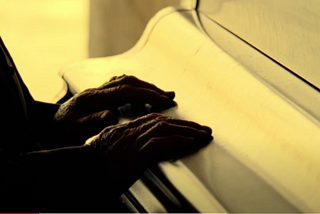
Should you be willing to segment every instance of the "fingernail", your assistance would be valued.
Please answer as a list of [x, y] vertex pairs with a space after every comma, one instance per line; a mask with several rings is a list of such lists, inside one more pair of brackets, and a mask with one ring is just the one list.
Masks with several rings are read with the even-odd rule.
[[175, 95], [175, 92], [173, 91], [167, 91], [169, 92], [165, 92], [166, 96], [170, 98], [170, 99], [174, 99]]
[[102, 119], [106, 118], [107, 114], [108, 113], [104, 112], [100, 115], [101, 120]]

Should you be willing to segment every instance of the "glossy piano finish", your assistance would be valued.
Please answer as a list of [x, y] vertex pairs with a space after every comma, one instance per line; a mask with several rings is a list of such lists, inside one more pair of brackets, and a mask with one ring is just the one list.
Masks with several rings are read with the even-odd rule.
[[320, 75], [319, 71], [320, 63], [318, 59], [320, 52], [320, 1], [316, 0], [227, 0], [199, 0], [198, 10], [231, 32], [244, 40], [294, 72], [319, 88], [320, 88]]
[[[196, 121], [211, 127], [215, 138], [210, 145], [191, 156], [172, 163], [165, 162], [158, 165], [161, 171], [175, 188], [198, 212], [320, 212], [320, 154], [320, 134], [319, 111], [309, 105], [320, 106], [320, 93], [286, 70], [209, 19], [204, 15], [191, 9], [166, 8], [160, 12], [151, 20], [137, 45], [129, 51], [116, 56], [86, 60], [71, 65], [64, 70], [64, 78], [75, 93], [87, 88], [99, 86], [113, 75], [130, 74], [151, 82], [165, 90], [175, 90], [177, 106], [162, 113], [178, 118]], [[299, 94], [291, 93], [290, 87], [298, 90]], [[134, 194], [136, 185], [129, 190]], [[151, 207], [149, 212], [158, 211]]]

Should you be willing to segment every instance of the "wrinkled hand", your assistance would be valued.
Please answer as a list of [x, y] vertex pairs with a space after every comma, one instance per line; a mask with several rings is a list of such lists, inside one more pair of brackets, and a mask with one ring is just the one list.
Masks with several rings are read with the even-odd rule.
[[175, 159], [194, 152], [206, 145], [214, 138], [211, 135], [212, 131], [209, 127], [203, 126], [193, 122], [175, 119], [155, 113], [152, 113], [137, 119], [129, 123], [110, 126], [106, 128], [88, 144], [94, 148], [100, 157], [109, 175], [110, 181], [109, 181], [112, 194], [118, 195], [130, 187], [143, 173], [149, 165], [157, 161]]
[[154, 108], [158, 108], [163, 109], [173, 105], [174, 92], [166, 92], [158, 88], [154, 85], [140, 80], [133, 76], [122, 75], [118, 77], [114, 77], [108, 82], [97, 88], [88, 89], [76, 95], [65, 103], [61, 105], [54, 118], [54, 124], [59, 137], [63, 141], [63, 146], [80, 145], [84, 143], [86, 139], [97, 134], [107, 126], [117, 124], [118, 108], [126, 104], [131, 103], [135, 110], [141, 114], [141, 115], [146, 114], [145, 108], [145, 104], [149, 104]]

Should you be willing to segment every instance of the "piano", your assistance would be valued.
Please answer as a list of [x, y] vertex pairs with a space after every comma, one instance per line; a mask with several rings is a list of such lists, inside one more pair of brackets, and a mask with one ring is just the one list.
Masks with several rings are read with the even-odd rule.
[[69, 90], [74, 94], [89, 88], [100, 86], [112, 76], [125, 74], [136, 76], [141, 79], [153, 83], [163, 89], [175, 91], [177, 105], [161, 113], [177, 118], [194, 121], [212, 127], [214, 139], [209, 145], [192, 155], [173, 162], [162, 162], [148, 169], [144, 174], [120, 199], [130, 212], [170, 212], [241, 213], [320, 212], [320, 81], [318, 57], [320, 53], [320, 3], [316, 0], [305, 1], [299, 0], [262, 0], [258, 1], [246, 0], [193, 0], [183, 1], [176, 7], [167, 7], [158, 12], [149, 22], [142, 36], [134, 47], [120, 55], [88, 59], [71, 64], [62, 70], [61, 75], [68, 84]]

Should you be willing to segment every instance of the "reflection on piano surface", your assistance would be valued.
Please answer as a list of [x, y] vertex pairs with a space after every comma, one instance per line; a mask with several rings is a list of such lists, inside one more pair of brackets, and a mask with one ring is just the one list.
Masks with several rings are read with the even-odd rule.
[[[74, 93], [99, 85], [112, 76], [126, 73], [151, 82], [165, 90], [175, 90], [177, 106], [162, 113], [178, 118], [196, 121], [210, 126], [214, 131], [214, 141], [207, 147], [195, 154], [172, 163], [165, 162], [150, 170], [122, 198], [124, 202], [133, 206], [135, 211], [160, 212], [164, 211], [233, 212], [320, 212], [320, 184], [319, 180], [320, 170], [320, 132], [319, 128], [320, 111], [318, 107], [320, 103], [320, 96], [317, 83], [307, 75], [311, 69], [306, 69], [305, 75], [298, 73], [301, 66], [309, 67], [309, 61], [302, 62], [296, 59], [295, 53], [284, 42], [282, 47], [273, 48], [272, 43], [282, 35], [283, 31], [262, 34], [256, 39], [259, 30], [269, 27], [262, 24], [265, 18], [262, 13], [258, 20], [251, 18], [258, 16], [243, 8], [259, 7], [259, 11], [269, 7], [271, 16], [282, 8], [277, 7], [283, 3], [290, 4], [284, 10], [287, 15], [297, 14], [295, 10], [318, 9], [317, 0], [306, 3], [289, 1], [259, 1], [262, 5], [255, 5], [256, 1], [231, 1], [198, 1], [198, 8], [170, 7], [162, 10], [151, 20], [139, 41], [131, 50], [119, 55], [82, 61], [71, 65], [63, 70], [63, 76]], [[259, 21], [257, 29], [249, 29], [250, 25], [241, 25], [247, 21], [252, 22]], [[308, 58], [311, 52], [298, 53], [304, 58]], [[260, 42], [269, 49], [254, 46]], [[307, 26], [303, 25], [300, 30], [302, 35], [306, 36], [303, 31]], [[299, 25], [299, 20], [286, 28]], [[283, 20], [279, 19], [277, 25], [284, 25]], [[239, 25], [227, 25], [239, 20]], [[143, 190], [150, 200], [145, 201]], [[284, 53], [278, 59], [278, 50]], [[311, 39], [316, 35], [310, 34]]]

